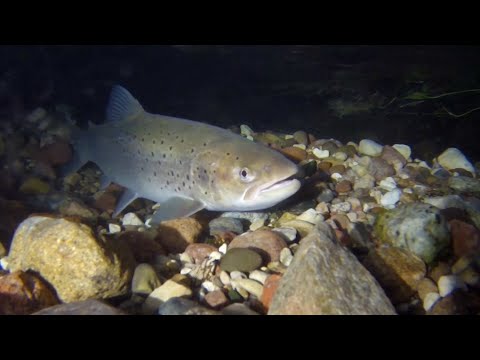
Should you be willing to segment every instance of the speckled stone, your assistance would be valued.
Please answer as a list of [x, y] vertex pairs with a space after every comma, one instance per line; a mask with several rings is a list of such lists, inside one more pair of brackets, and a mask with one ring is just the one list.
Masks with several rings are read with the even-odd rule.
[[8, 257], [9, 267], [12, 271], [21, 270], [25, 271], [30, 270], [36, 271], [54, 287], [60, 299], [65, 302], [70, 302], [92, 298], [100, 299], [125, 294], [128, 290], [133, 273], [134, 265], [134, 259], [128, 248], [123, 244], [113, 239], [97, 240], [88, 226], [63, 219], [52, 218], [39, 216], [34, 216], [27, 219], [20, 224], [14, 236]]

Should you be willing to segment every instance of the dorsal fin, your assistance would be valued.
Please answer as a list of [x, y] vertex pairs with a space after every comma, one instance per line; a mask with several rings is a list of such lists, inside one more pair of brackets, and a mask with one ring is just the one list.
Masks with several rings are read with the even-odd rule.
[[125, 120], [129, 118], [132, 118], [144, 111], [144, 110], [140, 103], [124, 88], [121, 86], [115, 85], [112, 90], [106, 112], [106, 122], [115, 122]]

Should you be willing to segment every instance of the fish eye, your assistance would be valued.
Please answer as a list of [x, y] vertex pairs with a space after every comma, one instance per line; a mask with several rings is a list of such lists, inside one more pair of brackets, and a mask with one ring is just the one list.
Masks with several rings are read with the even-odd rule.
[[241, 180], [245, 182], [249, 182], [249, 181], [253, 180], [253, 177], [249, 169], [247, 168], [242, 168], [240, 171], [240, 176]]

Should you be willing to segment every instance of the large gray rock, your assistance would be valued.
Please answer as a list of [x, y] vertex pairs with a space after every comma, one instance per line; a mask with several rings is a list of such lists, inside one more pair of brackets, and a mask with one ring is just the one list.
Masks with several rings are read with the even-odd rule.
[[99, 299], [112, 297], [127, 293], [133, 273], [134, 261], [132, 254], [125, 244], [119, 242], [114, 239], [97, 239], [92, 231], [88, 226], [61, 218], [55, 218], [40, 216], [29, 217], [19, 225], [14, 236], [8, 257], [8, 266], [11, 271], [21, 270], [25, 271], [32, 270], [38, 273], [54, 287], [60, 299], [64, 302], [71, 302], [85, 300], [93, 298]]
[[274, 296], [268, 314], [272, 315], [347, 315], [372, 314], [391, 315], [395, 314], [395, 310], [383, 290], [372, 276], [348, 250], [338, 243], [332, 229], [326, 224], [319, 224], [315, 230], [302, 240], [292, 262], [284, 275]]

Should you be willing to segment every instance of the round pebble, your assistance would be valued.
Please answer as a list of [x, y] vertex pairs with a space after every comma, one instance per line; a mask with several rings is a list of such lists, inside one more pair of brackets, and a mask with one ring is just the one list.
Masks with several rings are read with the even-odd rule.
[[108, 229], [109, 229], [109, 233], [112, 234], [117, 233], [121, 231], [121, 226], [117, 224], [109, 224]]
[[333, 204], [331, 205], [331, 209], [330, 207], [331, 212], [341, 212], [348, 213], [351, 209], [351, 204], [348, 202], [339, 202], [341, 203]]
[[258, 270], [254, 270], [249, 274], [249, 278], [253, 280], [257, 281], [263, 285], [268, 277], [271, 275], [263, 271]]
[[444, 297], [448, 295], [454, 291], [454, 290], [464, 288], [465, 286], [463, 282], [458, 276], [454, 275], [444, 275], [439, 278], [438, 283], [438, 287], [440, 296]]
[[394, 144], [392, 147], [396, 150], [401, 154], [402, 154], [405, 159], [407, 160], [410, 158], [411, 154], [411, 149], [408, 145], [400, 144]]
[[263, 290], [263, 285], [258, 282], [254, 280], [248, 279], [238, 279], [232, 281], [232, 285], [237, 289], [238, 292], [238, 287], [245, 290], [249, 293], [259, 298], [261, 297]]
[[317, 158], [321, 159], [328, 158], [330, 154], [331, 153], [327, 150], [321, 150], [317, 148], [314, 148], [312, 152]]
[[382, 196], [380, 201], [381, 205], [385, 206], [385, 207], [394, 205], [399, 201], [402, 194], [402, 191], [399, 189], [395, 189], [393, 190], [388, 192]]
[[371, 156], [373, 157], [378, 156], [382, 153], [383, 147], [383, 146], [371, 140], [365, 139], [364, 139], [360, 141], [359, 145], [359, 149], [358, 149], [360, 153], [366, 155]]
[[289, 248], [283, 248], [280, 254], [280, 262], [287, 267], [288, 267], [293, 259], [293, 256]]
[[432, 309], [435, 304], [441, 299], [441, 297], [438, 293], [432, 292], [426, 295], [423, 301], [423, 307], [427, 312]]
[[262, 259], [260, 255], [254, 251], [246, 248], [234, 248], [227, 251], [227, 252], [223, 257], [220, 263], [220, 267], [222, 270], [230, 272], [235, 270], [245, 272], [249, 272], [254, 270], [260, 267], [262, 263]]
[[135, 213], [130, 212], [130, 213], [125, 214], [123, 218], [122, 219], [122, 225], [125, 226], [129, 226], [127, 225], [134, 226], [140, 226], [145, 225]]

